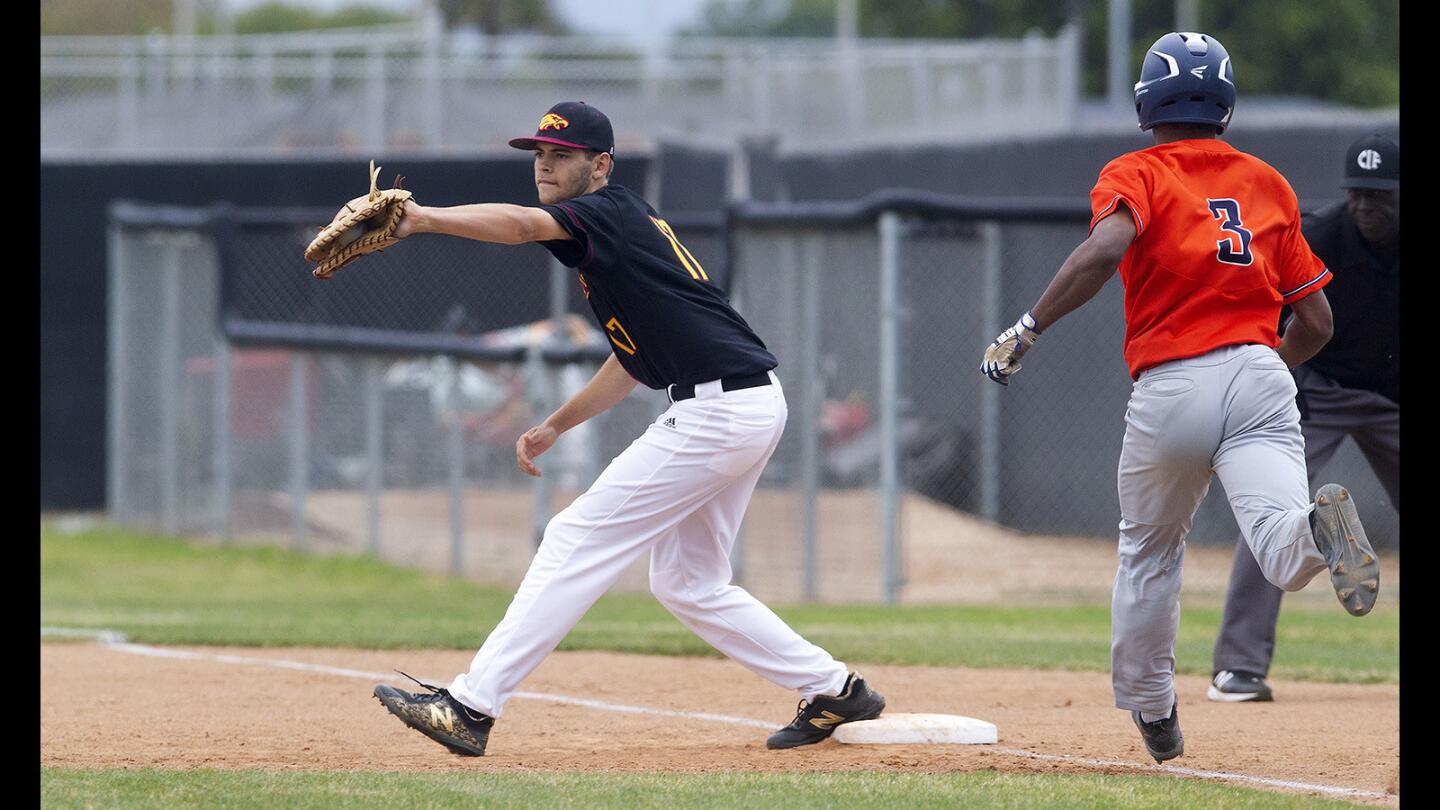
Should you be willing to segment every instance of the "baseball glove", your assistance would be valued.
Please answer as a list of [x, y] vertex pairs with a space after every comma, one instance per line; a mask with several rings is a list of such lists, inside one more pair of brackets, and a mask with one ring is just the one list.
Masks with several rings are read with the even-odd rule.
[[331, 222], [323, 228], [305, 250], [305, 260], [319, 263], [312, 274], [318, 279], [327, 279], [344, 265], [366, 254], [382, 250], [400, 241], [393, 235], [404, 214], [405, 202], [412, 198], [412, 193], [401, 188], [403, 177], [397, 175], [393, 189], [381, 191], [377, 189], [379, 170], [372, 159], [370, 165], [370, 190], [368, 195], [355, 198], [344, 205]]

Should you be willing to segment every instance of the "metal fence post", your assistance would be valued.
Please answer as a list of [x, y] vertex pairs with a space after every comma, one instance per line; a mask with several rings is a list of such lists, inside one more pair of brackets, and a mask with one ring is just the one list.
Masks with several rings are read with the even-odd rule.
[[428, 148], [444, 145], [445, 141], [440, 60], [446, 43], [443, 31], [443, 18], [438, 8], [432, 4], [427, 3], [421, 23], [422, 34], [425, 44], [422, 54], [422, 129], [420, 136], [422, 145]]
[[378, 557], [380, 552], [380, 503], [383, 486], [384, 455], [382, 361], [376, 357], [366, 357], [364, 361], [364, 391], [366, 438], [367, 478], [367, 549], [371, 556]]
[[[976, 377], [980, 390], [980, 449], [981, 457], [980, 486], [981, 516], [994, 522], [999, 519], [1000, 487], [1000, 456], [1001, 436], [999, 387], [983, 377]], [[1002, 331], [999, 321], [1002, 304], [1002, 231], [999, 222], [987, 221], [980, 224], [984, 263], [982, 290], [982, 334], [986, 339]]]
[[[552, 258], [549, 267], [550, 336], [549, 341], [556, 345], [565, 345], [566, 316], [568, 311], [569, 268]], [[538, 415], [543, 419], [559, 406], [561, 395], [560, 368], [543, 360], [538, 351], [533, 351], [528, 359], [541, 384], [532, 397], [539, 402]], [[537, 548], [543, 539], [545, 529], [551, 517], [556, 474], [535, 479], [532, 485], [533, 501], [533, 533]]]
[[362, 139], [366, 148], [373, 150], [383, 149], [386, 139], [385, 116], [384, 112], [386, 91], [385, 56], [381, 46], [375, 45], [369, 49], [365, 63], [366, 78], [362, 122], [364, 128]]
[[289, 483], [290, 487], [292, 547], [298, 551], [305, 551], [308, 544], [308, 530], [305, 518], [305, 505], [308, 486], [309, 434], [306, 387], [308, 355], [302, 351], [293, 351], [290, 358], [289, 425], [290, 432], [289, 455]]
[[880, 479], [882, 498], [882, 534], [884, 545], [884, 571], [885, 603], [895, 604], [902, 584], [899, 572], [900, 555], [898, 525], [899, 499], [899, 459], [900, 453], [898, 423], [899, 397], [898, 385], [899, 369], [899, 320], [902, 315], [899, 300], [900, 243], [903, 225], [897, 211], [884, 211], [879, 219], [880, 255], [879, 401], [881, 444], [882, 449]]
[[130, 335], [127, 321], [129, 305], [128, 277], [130, 273], [126, 266], [125, 231], [113, 218], [108, 229], [108, 365], [109, 389], [107, 401], [107, 508], [112, 519], [122, 523], [128, 516], [127, 485], [130, 455], [126, 440], [129, 429], [128, 399], [129, 395], [128, 363], [125, 358], [129, 350]]
[[232, 407], [233, 386], [230, 345], [223, 335], [217, 334], [213, 339], [214, 384], [213, 401], [214, 433], [213, 437], [214, 531], [223, 543], [229, 543], [232, 535], [232, 499], [233, 485], [232, 460]]
[[140, 104], [140, 84], [142, 68], [142, 59], [138, 44], [132, 51], [125, 54], [121, 61], [119, 81], [118, 104], [118, 145], [123, 149], [131, 148], [139, 144]]
[[1131, 79], [1133, 68], [1130, 63], [1131, 33], [1131, 0], [1109, 0], [1107, 18], [1107, 100], [1110, 107], [1116, 111], [1128, 109], [1132, 98]]
[[180, 342], [180, 282], [182, 270], [179, 245], [167, 233], [163, 247], [163, 258], [161, 263], [162, 289], [161, 343], [158, 353], [160, 368], [157, 397], [160, 425], [160, 466], [162, 531], [167, 534], [178, 534], [180, 529], [179, 452]]
[[1082, 69], [1082, 59], [1080, 29], [1073, 24], [1067, 24], [1061, 29], [1054, 68], [1053, 77], [1059, 96], [1057, 108], [1060, 114], [1059, 126], [1062, 130], [1069, 129], [1076, 122], [1079, 103]]
[[450, 553], [450, 567], [452, 574], [458, 575], [462, 572], [464, 516], [463, 503], [464, 456], [461, 402], [460, 378], [462, 363], [456, 358], [451, 357], [448, 363], [451, 373], [449, 383], [449, 411], [450, 419], [449, 442], [450, 532], [451, 536]]
[[823, 394], [819, 372], [820, 314], [820, 262], [822, 245], [819, 236], [812, 234], [797, 238], [800, 255], [799, 265], [791, 264], [798, 272], [799, 287], [800, 373], [800, 407], [803, 430], [800, 434], [801, 480], [802, 503], [801, 508], [802, 534], [804, 541], [804, 601], [815, 601], [817, 597], [818, 533], [817, 509], [820, 486], [820, 413]]
[[271, 48], [262, 46], [253, 57], [253, 73], [257, 99], [260, 107], [259, 111], [262, 116], [269, 116], [275, 106], [274, 53]]

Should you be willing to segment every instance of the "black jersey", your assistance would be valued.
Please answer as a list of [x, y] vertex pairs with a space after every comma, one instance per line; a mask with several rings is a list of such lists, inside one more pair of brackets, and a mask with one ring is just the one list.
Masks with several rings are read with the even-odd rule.
[[710, 278], [700, 263], [678, 239], [672, 228], [640, 196], [622, 186], [610, 185], [595, 192], [544, 207], [573, 239], [540, 242], [563, 264], [577, 269], [582, 290], [621, 365], [636, 379], [654, 390], [673, 384], [690, 384], [771, 370], [778, 362]]
[[1377, 392], [1398, 403], [1400, 399], [1399, 260], [1398, 241], [1392, 250], [1381, 253], [1372, 248], [1357, 229], [1343, 200], [1302, 219], [1303, 233], [1313, 251], [1335, 275], [1325, 291], [1332, 313], [1334, 329], [1331, 340], [1305, 365], [1347, 387]]

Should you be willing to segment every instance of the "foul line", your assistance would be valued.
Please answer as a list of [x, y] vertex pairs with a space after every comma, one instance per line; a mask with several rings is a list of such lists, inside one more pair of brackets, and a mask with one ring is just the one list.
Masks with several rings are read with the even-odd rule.
[[[394, 674], [351, 669], [293, 661], [168, 649], [127, 642], [122, 634], [113, 631], [41, 627], [41, 636], [89, 638], [114, 651], [160, 658], [215, 661], [222, 663], [264, 666], [370, 680], [400, 682]], [[1172, 766], [1153, 766], [1125, 761], [1039, 753], [1021, 749], [986, 746], [983, 751], [1038, 760], [1106, 767], [1121, 767], [1148, 772], [1159, 771], [1180, 776], [1243, 783], [1357, 798], [1391, 799], [1392, 794], [1366, 790]], [[612, 712], [696, 719], [770, 730], [775, 723], [727, 715], [678, 711], [626, 705], [554, 694], [516, 691], [514, 697], [583, 707]]]

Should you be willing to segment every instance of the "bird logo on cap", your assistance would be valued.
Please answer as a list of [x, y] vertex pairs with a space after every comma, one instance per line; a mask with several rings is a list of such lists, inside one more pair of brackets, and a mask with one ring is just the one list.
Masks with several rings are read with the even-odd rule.
[[554, 113], [547, 113], [541, 120], [539, 124], [538, 130], [543, 132], [550, 129], [559, 130], [567, 128], [570, 124], [568, 120]]

